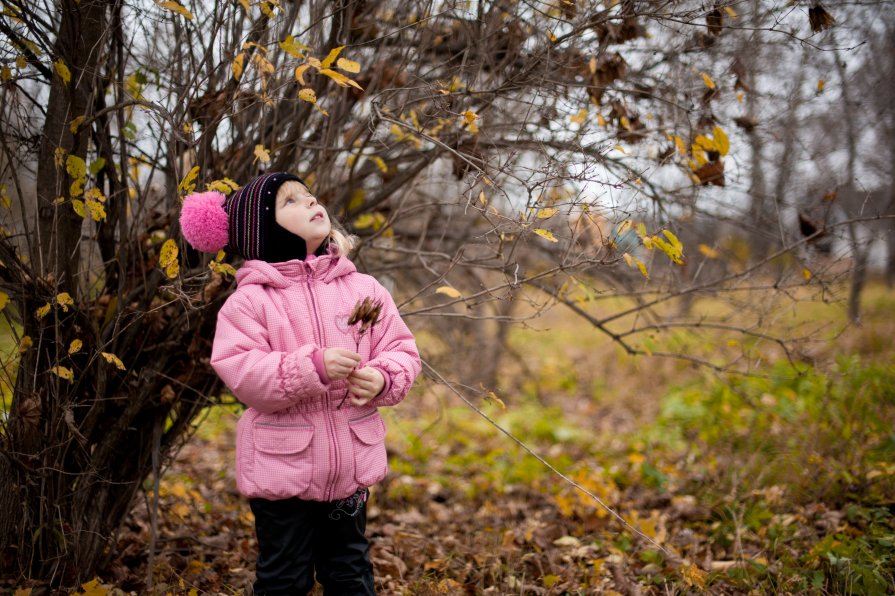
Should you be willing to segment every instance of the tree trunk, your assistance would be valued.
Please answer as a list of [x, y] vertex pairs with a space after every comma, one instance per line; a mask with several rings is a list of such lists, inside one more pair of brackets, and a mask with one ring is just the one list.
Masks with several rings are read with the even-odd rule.
[[[7, 236], [0, 238], [0, 279], [13, 297], [23, 333], [33, 344], [23, 346], [0, 450], [0, 511], [15, 513], [0, 515], [0, 575], [15, 577], [31, 577], [69, 586], [89, 579], [110, 551], [114, 535], [152, 465], [153, 428], [164, 428], [160, 446], [162, 457], [171, 454], [188, 436], [191, 422], [221, 385], [206, 361], [215, 314], [225, 294], [203, 297], [202, 286], [177, 285], [184, 295], [177, 297], [163, 287], [170, 282], [155, 264], [156, 253], [142, 254], [141, 239], [99, 235], [104, 243], [118, 242], [118, 254], [132, 254], [138, 267], [121, 293], [117, 276], [109, 276], [97, 296], [78, 291], [86, 274], [79, 258], [83, 220], [68, 201], [72, 177], [66, 171], [65, 156], [87, 157], [90, 125], [72, 134], [69, 123], [78, 116], [89, 116], [96, 102], [92, 94], [105, 92], [99, 82], [103, 54], [111, 44], [109, 21], [113, 0], [64, 0], [59, 9], [59, 33], [55, 45], [57, 69], [50, 82], [47, 115], [39, 146], [37, 192], [39, 239], [29, 260], [21, 259]], [[128, 201], [126, 180], [106, 178], [109, 213]], [[71, 73], [67, 83], [58, 72]], [[70, 302], [60, 298], [62, 291], [70, 295]]]

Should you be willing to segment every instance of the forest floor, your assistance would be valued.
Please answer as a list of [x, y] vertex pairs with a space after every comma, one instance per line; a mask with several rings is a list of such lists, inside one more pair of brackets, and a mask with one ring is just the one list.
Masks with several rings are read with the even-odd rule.
[[[564, 475], [560, 477], [441, 384], [423, 379], [404, 403], [386, 411], [391, 473], [372, 493], [367, 524], [379, 594], [883, 594], [895, 592], [895, 372], [895, 296], [881, 289], [867, 295], [865, 322], [786, 362], [767, 351], [770, 364], [753, 376], [714, 374], [685, 362], [631, 357], [612, 347], [568, 340], [577, 324], [560, 317], [514, 336], [525, 381], [474, 405]], [[151, 485], [120, 533], [114, 560], [78, 594], [239, 594], [251, 585], [256, 548], [252, 516], [245, 500], [236, 493], [233, 467], [235, 408], [213, 408], [161, 479], [151, 591], [148, 587]], [[593, 497], [626, 520], [624, 524]]]

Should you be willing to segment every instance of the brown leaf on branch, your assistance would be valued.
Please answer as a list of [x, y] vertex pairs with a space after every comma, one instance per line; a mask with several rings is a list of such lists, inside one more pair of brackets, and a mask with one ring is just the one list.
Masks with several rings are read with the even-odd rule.
[[725, 187], [724, 169], [724, 165], [723, 161], [716, 161], [714, 162], [708, 162], [694, 171], [694, 175], [698, 177], [701, 186], [714, 185], [721, 187]]
[[723, 27], [723, 14], [716, 4], [713, 9], [706, 14], [706, 20], [708, 31], [711, 35], [716, 36], [720, 35]]
[[834, 17], [821, 5], [817, 3], [817, 5], [809, 9], [808, 13], [810, 26], [811, 26], [812, 32], [816, 33], [832, 27], [836, 22]]
[[733, 119], [734, 123], [741, 128], [747, 132], [752, 132], [758, 124], [757, 120], [754, 116], [750, 116], [740, 116]]

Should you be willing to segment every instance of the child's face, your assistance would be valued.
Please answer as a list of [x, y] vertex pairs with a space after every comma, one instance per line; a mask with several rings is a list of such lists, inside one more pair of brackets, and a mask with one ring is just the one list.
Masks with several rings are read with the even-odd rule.
[[313, 254], [330, 234], [331, 226], [329, 216], [325, 209], [308, 190], [305, 186], [295, 180], [291, 180], [281, 184], [276, 197], [276, 204], [275, 219], [280, 226], [305, 240], [308, 254]]

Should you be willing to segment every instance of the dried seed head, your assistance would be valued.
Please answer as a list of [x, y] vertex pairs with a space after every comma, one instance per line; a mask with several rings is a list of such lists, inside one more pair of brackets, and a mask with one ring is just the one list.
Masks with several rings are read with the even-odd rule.
[[362, 335], [377, 323], [378, 323], [382, 308], [382, 301], [372, 299], [368, 297], [362, 300], [357, 302], [348, 319], [348, 325], [353, 326], [360, 324], [359, 334]]

